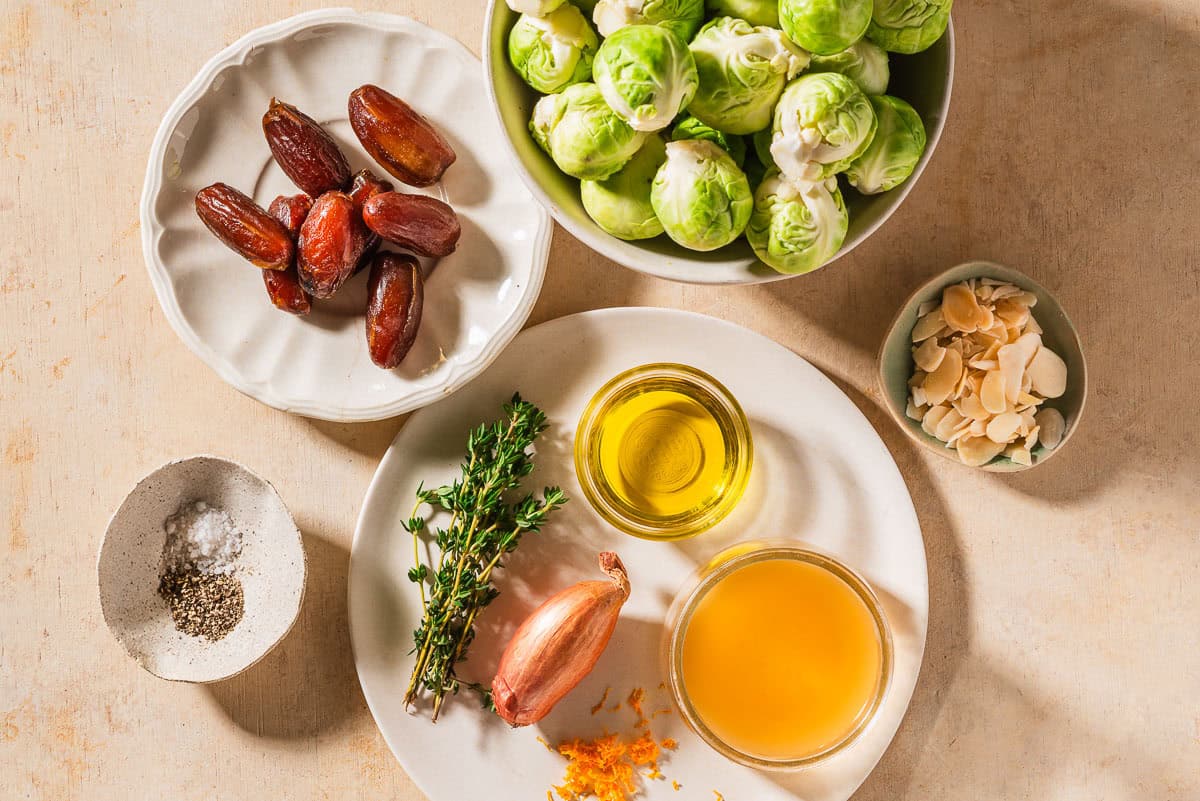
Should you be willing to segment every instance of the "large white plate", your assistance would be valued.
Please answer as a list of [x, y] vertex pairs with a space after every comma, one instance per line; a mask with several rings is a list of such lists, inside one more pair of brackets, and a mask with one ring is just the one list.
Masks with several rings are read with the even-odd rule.
[[[716, 789], [731, 801], [845, 801], [870, 772], [895, 734], [917, 679], [927, 627], [927, 578], [923, 542], [911, 500], [892, 458], [866, 419], [837, 387], [802, 358], [751, 331], [701, 315], [656, 309], [609, 309], [565, 317], [524, 331], [470, 390], [413, 415], [387, 452], [367, 493], [354, 538], [349, 580], [349, 618], [356, 665], [368, 704], [390, 748], [432, 801], [539, 801], [562, 774], [562, 760], [536, 742], [539, 735], [551, 742], [632, 725], [627, 712], [589, 712], [608, 686], [616, 699], [638, 685], [649, 692], [648, 708], [667, 706], [660, 648], [665, 608], [695, 566], [736, 540], [769, 537], [799, 538], [834, 554], [862, 573], [878, 592], [895, 633], [895, 680], [876, 723], [856, 745], [820, 766], [792, 775], [772, 775], [737, 766], [716, 755], [673, 714], [654, 718], [656, 734], [680, 740], [662, 771], [685, 787], [677, 795], [668, 781], [648, 783], [647, 799], [711, 799]], [[513, 731], [480, 710], [470, 696], [452, 700], [435, 726], [424, 709], [410, 716], [401, 704], [411, 665], [411, 633], [418, 621], [419, 601], [405, 574], [412, 562], [411, 540], [400, 524], [411, 514], [413, 493], [419, 482], [440, 483], [456, 475], [468, 428], [494, 417], [515, 389], [545, 409], [553, 425], [539, 445], [533, 484], [561, 483], [572, 499], [541, 535], [530, 535], [502, 570], [501, 595], [483, 616], [473, 655], [460, 675], [489, 682], [499, 654], [517, 622], [551, 592], [583, 577], [596, 578], [595, 554], [603, 548], [619, 551], [630, 571], [633, 593], [609, 646], [593, 673], [542, 724]], [[757, 453], [749, 491], [734, 514], [715, 529], [677, 545], [630, 538], [603, 524], [587, 504], [574, 477], [571, 447], [575, 425], [586, 401], [611, 375], [653, 360], [689, 363], [716, 376], [739, 398], [751, 423]]]
[[[276, 408], [339, 422], [382, 419], [420, 407], [459, 388], [486, 367], [520, 329], [533, 306], [542, 283], [551, 231], [549, 216], [531, 197], [503, 152], [500, 129], [490, 111], [479, 61], [454, 39], [407, 18], [339, 9], [302, 14], [249, 33], [208, 62], [168, 110], [152, 147], [141, 206], [143, 251], [163, 313], [187, 346], [235, 388]], [[273, 95], [295, 105], [324, 124], [343, 147], [355, 171], [365, 166], [386, 175], [362, 150], [347, 121], [348, 93], [363, 83], [375, 83], [408, 100], [447, 136], [459, 157], [441, 184], [428, 191], [448, 201], [462, 218], [463, 234], [457, 251], [428, 274], [423, 320], [416, 344], [400, 368], [383, 372], [369, 361], [364, 336], [365, 273], [355, 276], [332, 301], [316, 303], [312, 315], [300, 319], [274, 309], [267, 299], [259, 271], [217, 241], [198, 220], [192, 202], [197, 189], [221, 180], [249, 193], [264, 207], [277, 195], [298, 191], [272, 160], [261, 130], [261, 118]]]

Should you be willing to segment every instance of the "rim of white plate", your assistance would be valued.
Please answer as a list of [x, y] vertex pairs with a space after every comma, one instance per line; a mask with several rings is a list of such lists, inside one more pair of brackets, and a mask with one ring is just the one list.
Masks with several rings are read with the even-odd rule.
[[418, 409], [461, 388], [490, 365], [523, 327], [539, 297], [546, 270], [553, 227], [544, 206], [539, 207], [539, 232], [534, 243], [533, 267], [522, 297], [508, 320], [500, 326], [474, 359], [450, 365], [441, 383], [411, 393], [399, 399], [359, 409], [349, 410], [304, 398], [285, 397], [274, 391], [268, 382], [247, 380], [235, 367], [205, 344], [184, 318], [169, 275], [158, 254], [158, 242], [165, 230], [153, 211], [154, 202], [163, 188], [163, 158], [168, 141], [184, 115], [209, 91], [217, 74], [227, 67], [243, 64], [253, 48], [274, 43], [316, 25], [347, 24], [390, 32], [407, 32], [433, 40], [471, 69], [482, 70], [482, 63], [457, 39], [408, 17], [380, 12], [360, 12], [344, 7], [305, 12], [252, 30], [210, 58], [167, 108], [151, 146], [139, 209], [143, 256], [159, 305], [172, 328], [188, 348], [227, 383], [240, 392], [278, 410], [324, 420], [339, 422], [367, 422], [389, 418]]
[[[648, 264], [675, 260], [672, 256], [650, 253], [638, 258], [633, 254], [641, 252], [632, 244], [596, 230], [581, 226], [557, 204], [525, 167], [511, 139], [505, 132], [494, 83], [491, 79], [492, 63], [490, 39], [494, 15], [502, 0], [490, 3], [485, 21], [481, 48], [485, 81], [491, 107], [503, 134], [504, 146], [527, 188], [562, 227], [593, 250], [622, 266], [637, 272], [680, 283], [703, 285], [748, 285], [774, 282], [806, 275], [778, 273], [773, 270], [738, 279], [709, 281], [697, 279], [673, 269], [651, 269]], [[844, 243], [837, 253], [819, 269], [825, 269], [867, 240], [885, 224], [903, 204], [918, 182], [937, 149], [946, 125], [952, 98], [956, 63], [956, 46], [952, 15], [947, 24], [947, 76], [945, 94], [939, 110], [938, 123], [928, 140], [926, 149], [909, 179], [894, 191], [899, 195], [884, 214], [870, 224], [854, 238]]]
[[[923, 581], [927, 612], [925, 625], [921, 627], [919, 652], [916, 661], [916, 672], [904, 700], [904, 709], [890, 737], [856, 786], [850, 790], [850, 796], [857, 792], [876, 768], [894, 741], [909, 711], [921, 674], [928, 641], [928, 557], [924, 535], [908, 486], [890, 450], [868, 418], [825, 373], [795, 351], [754, 330], [723, 319], [692, 311], [672, 308], [624, 306], [600, 308], [566, 315], [542, 322], [525, 330], [530, 332], [584, 316], [614, 316], [632, 313], [665, 313], [701, 319], [752, 335], [800, 360], [843, 395], [864, 424], [875, 434], [888, 457], [888, 464], [902, 485], [909, 500], [907, 510], [922, 546], [922, 562], [925, 568]], [[410, 779], [424, 795], [432, 799], [433, 795], [409, 769], [396, 743], [380, 723], [380, 712], [363, 682], [359, 668], [358, 645], [355, 641], [355, 628], [350, 620], [355, 606], [352, 599], [353, 585], [348, 576], [347, 589], [347, 625], [355, 674], [374, 723], [394, 757]], [[354, 552], [362, 534], [367, 511], [375, 502], [375, 495], [386, 491], [382, 484], [383, 467], [395, 456], [397, 442], [411, 423], [407, 420], [394, 437], [375, 469], [363, 499], [356, 521], [350, 549], [350, 574], [353, 574]], [[894, 680], [888, 694], [898, 692]]]

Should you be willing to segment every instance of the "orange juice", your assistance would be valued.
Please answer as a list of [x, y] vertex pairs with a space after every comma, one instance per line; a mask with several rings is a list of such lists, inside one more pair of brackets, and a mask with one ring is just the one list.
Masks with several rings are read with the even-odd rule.
[[715, 738], [733, 750], [757, 759], [776, 761], [800, 760], [829, 750], [849, 738], [875, 710], [886, 673], [882, 625], [860, 591], [835, 572], [815, 561], [783, 555], [748, 561], [721, 578], [698, 598], [685, 625], [679, 659], [682, 688], [696, 716]]

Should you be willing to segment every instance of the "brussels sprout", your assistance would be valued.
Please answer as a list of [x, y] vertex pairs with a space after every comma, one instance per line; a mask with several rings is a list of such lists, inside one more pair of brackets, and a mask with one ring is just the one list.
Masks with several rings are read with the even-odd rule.
[[771, 125], [771, 114], [788, 80], [804, 69], [810, 57], [786, 39], [778, 29], [752, 26], [746, 21], [729, 17], [720, 17], [709, 22], [689, 45], [697, 66], [700, 85], [687, 111], [712, 128], [734, 134], [750, 134]]
[[691, 139], [710, 141], [718, 145], [728, 153], [739, 167], [744, 167], [747, 149], [744, 141], [740, 136], [724, 133], [708, 126], [693, 116], [686, 116], [675, 125], [671, 133], [672, 142]]
[[827, 263], [840, 249], [847, 233], [849, 218], [835, 177], [814, 183], [797, 184], [773, 170], [756, 190], [753, 213], [746, 231], [748, 241], [759, 259], [780, 273], [795, 274], [810, 272]]
[[667, 159], [656, 174], [651, 191], [652, 206], [665, 231], [672, 240], [687, 248], [700, 251], [711, 251], [730, 243], [743, 233], [754, 205], [747, 178], [728, 154], [714, 143], [701, 140], [686, 140], [666, 144]]
[[539, 121], [539, 110], [535, 106], [534, 121], [540, 126], [542, 120], [550, 120], [545, 129], [549, 154], [562, 171], [581, 180], [601, 180], [610, 176], [627, 163], [642, 146], [647, 134], [635, 131], [618, 116], [605, 102], [598, 88], [593, 83], [576, 83], [559, 94], [555, 106], [546, 109]]
[[602, 36], [608, 37], [623, 26], [638, 24], [656, 24], [670, 29], [685, 42], [690, 42], [704, 20], [704, 0], [597, 0], [593, 14], [593, 19]]
[[888, 51], [906, 54], [916, 53], [925, 50], [940, 38], [948, 26], [953, 0], [874, 0], [873, 19], [865, 35]]
[[584, 207], [595, 222], [606, 232], [623, 240], [635, 240], [651, 238], [663, 233], [663, 227], [656, 216], [650, 201], [651, 189], [656, 173], [666, 159], [665, 144], [659, 136], [649, 136], [640, 150], [622, 169], [603, 181], [582, 181], [581, 196]]
[[528, 14], [534, 16], [544, 16], [564, 5], [565, 0], [506, 0], [508, 7], [521, 14]]
[[706, 6], [710, 16], [727, 16], [743, 19], [752, 25], [779, 28], [778, 0], [707, 0]]
[[594, 65], [594, 80], [609, 106], [636, 131], [656, 131], [666, 127], [691, 100], [698, 85], [696, 66], [687, 45], [673, 31], [660, 26], [642, 24], [622, 27], [606, 39], [600, 47]]
[[842, 52], [829, 56], [817, 56], [812, 58], [809, 71], [813, 73], [824, 72], [838, 72], [850, 78], [868, 95], [881, 95], [886, 92], [890, 77], [889, 65], [887, 52], [877, 45], [863, 38]]
[[832, 55], [846, 49], [864, 35], [870, 23], [872, 14], [872, 0], [779, 0], [779, 12], [781, 27], [790, 40], [816, 55]]
[[876, 130], [877, 122], [870, 100], [852, 80], [838, 73], [805, 74], [791, 82], [785, 90], [776, 109], [771, 150], [775, 162], [786, 177], [796, 181], [816, 181], [844, 171], [849, 164], [867, 149]]
[[891, 190], [908, 179], [922, 156], [926, 145], [926, 132], [921, 118], [912, 106], [903, 100], [892, 96], [883, 95], [870, 98], [878, 120], [877, 131], [869, 147], [845, 170], [850, 184], [863, 194], [875, 194]]
[[561, 118], [564, 107], [561, 102], [562, 96], [558, 94], [544, 96], [536, 103], [528, 126], [532, 137], [542, 150], [550, 155], [549, 135], [551, 131]]
[[543, 17], [526, 14], [521, 16], [510, 32], [508, 43], [509, 59], [516, 70], [529, 85], [538, 91], [547, 94], [557, 92], [571, 84], [589, 80], [591, 76], [593, 59], [599, 45], [597, 36], [580, 11], [572, 5], [565, 5]]

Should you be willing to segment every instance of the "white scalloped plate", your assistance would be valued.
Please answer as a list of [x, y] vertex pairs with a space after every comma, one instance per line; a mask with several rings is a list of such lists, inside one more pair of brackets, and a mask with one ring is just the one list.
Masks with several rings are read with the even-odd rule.
[[[141, 205], [142, 249], [164, 315], [189, 348], [234, 388], [275, 408], [331, 421], [380, 420], [416, 409], [458, 389], [484, 369], [522, 327], [535, 302], [543, 280], [551, 232], [550, 217], [530, 195], [503, 150], [502, 135], [489, 105], [480, 62], [456, 40], [405, 17], [337, 9], [302, 14], [251, 32], [211, 59], [169, 108], [152, 146]], [[360, 147], [345, 117], [348, 94], [363, 83], [376, 83], [407, 100], [446, 135], [459, 156], [440, 184], [426, 191], [450, 202], [460, 216], [464, 231], [457, 252], [428, 267], [424, 312], [417, 342], [401, 367], [387, 372], [372, 365], [365, 344], [366, 274], [354, 276], [333, 300], [315, 303], [312, 315], [301, 319], [276, 310], [267, 299], [259, 271], [216, 240], [197, 219], [192, 202], [197, 189], [220, 180], [249, 193], [264, 207], [277, 195], [299, 192], [273, 162], [261, 131], [261, 119], [272, 95], [295, 105], [324, 124], [342, 146], [354, 170], [367, 166], [384, 175]]]
[[[631, 728], [629, 711], [590, 713], [608, 686], [614, 702], [640, 686], [647, 691], [647, 712], [669, 706], [661, 648], [665, 609], [695, 568], [737, 541], [794, 537], [835, 555], [866, 577], [879, 596], [893, 632], [895, 663], [892, 686], [873, 724], [855, 744], [827, 761], [794, 774], [770, 774], [735, 765], [706, 746], [674, 713], [654, 717], [655, 733], [680, 743], [661, 769], [669, 780], [645, 782], [644, 801], [712, 801], [716, 789], [731, 801], [846, 801], [877, 763], [897, 731], [915, 687], [924, 649], [928, 616], [927, 568], [922, 533], [905, 483], [883, 442], [853, 402], [816, 368], [789, 350], [747, 329], [700, 314], [653, 308], [615, 308], [570, 315], [527, 329], [468, 390], [419, 412], [406, 423], [383, 458], [364, 500], [353, 542], [348, 584], [348, 615], [356, 668], [366, 699], [383, 736], [407, 772], [432, 801], [540, 801], [563, 774], [563, 760], [539, 744]], [[596, 552], [615, 549], [628, 567], [633, 591], [605, 653], [591, 674], [540, 723], [512, 731], [469, 696], [449, 700], [437, 725], [430, 724], [427, 705], [409, 715], [402, 701], [413, 662], [411, 639], [421, 608], [407, 573], [413, 560], [412, 540], [400, 523], [412, 514], [414, 492], [421, 481], [430, 487], [456, 477], [468, 429], [495, 416], [515, 389], [545, 410], [551, 426], [538, 443], [538, 465], [527, 485], [561, 484], [570, 500], [540, 534], [527, 536], [497, 578], [501, 594], [479, 620], [480, 633], [462, 675], [489, 682], [504, 646], [517, 624], [551, 593], [583, 578], [597, 579]], [[711, 530], [679, 543], [651, 542], [626, 535], [604, 523], [584, 499], [573, 471], [574, 428], [587, 401], [611, 376], [636, 365], [660, 361], [689, 363], [713, 375], [738, 398], [751, 424], [756, 457], [746, 495], [731, 515]]]

